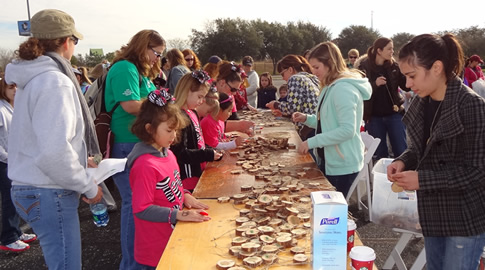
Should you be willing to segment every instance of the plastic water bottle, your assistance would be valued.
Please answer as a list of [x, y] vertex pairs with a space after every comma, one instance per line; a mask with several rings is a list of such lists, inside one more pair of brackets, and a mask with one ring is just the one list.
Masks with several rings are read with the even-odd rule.
[[100, 202], [95, 204], [90, 204], [90, 209], [93, 215], [93, 220], [94, 224], [98, 227], [102, 227], [107, 226], [107, 225], [109, 221], [109, 216], [107, 211], [107, 207], [104, 203]]

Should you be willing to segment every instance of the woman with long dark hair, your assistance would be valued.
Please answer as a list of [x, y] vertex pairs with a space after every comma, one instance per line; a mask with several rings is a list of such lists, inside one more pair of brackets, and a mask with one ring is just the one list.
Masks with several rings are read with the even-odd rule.
[[367, 58], [361, 61], [358, 68], [365, 73], [371, 84], [373, 90], [371, 99], [364, 102], [364, 118], [366, 130], [374, 137], [382, 139], [375, 153], [377, 159], [383, 158], [389, 156], [389, 151], [387, 145], [387, 138], [388, 136], [394, 156], [398, 156], [407, 148], [406, 139], [406, 133], [402, 118], [404, 114], [404, 100], [399, 92], [399, 88], [406, 91], [410, 91], [405, 87], [405, 77], [401, 74], [398, 63], [393, 58], [394, 49], [392, 40], [387, 38], [379, 38], [374, 43], [367, 51]]
[[459, 77], [464, 65], [463, 50], [454, 35], [448, 34], [443, 36], [424, 34], [415, 37], [400, 50], [399, 61], [402, 73], [406, 76], [406, 84], [416, 95], [403, 119], [407, 127], [409, 146], [387, 169], [388, 179], [405, 190], [417, 190], [419, 220], [423, 233], [426, 252], [426, 269], [431, 270], [476, 270], [485, 244], [485, 100], [464, 85]]

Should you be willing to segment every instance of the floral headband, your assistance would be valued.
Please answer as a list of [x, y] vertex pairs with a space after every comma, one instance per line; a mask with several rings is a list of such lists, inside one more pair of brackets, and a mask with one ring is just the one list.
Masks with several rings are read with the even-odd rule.
[[211, 80], [211, 79], [207, 72], [206, 72], [202, 70], [194, 70], [192, 73], [192, 77], [196, 79], [202, 84]]
[[148, 96], [148, 100], [152, 103], [158, 106], [162, 107], [169, 103], [174, 103], [175, 99], [167, 90], [169, 90], [164, 88], [160, 90], [155, 90], [149, 93]]
[[241, 71], [241, 65], [239, 65], [235, 63], [232, 61], [230, 62], [231, 66], [231, 69], [232, 71], [240, 73]]
[[208, 80], [209, 86], [210, 84], [209, 91], [213, 93], [217, 93], [216, 82], [211, 79], [209, 82]]

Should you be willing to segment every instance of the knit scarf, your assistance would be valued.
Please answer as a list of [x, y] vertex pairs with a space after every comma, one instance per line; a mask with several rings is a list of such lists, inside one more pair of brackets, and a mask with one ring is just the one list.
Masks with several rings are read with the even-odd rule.
[[61, 72], [70, 78], [74, 85], [76, 89], [77, 96], [81, 106], [84, 123], [85, 130], [84, 135], [84, 140], [86, 144], [87, 148], [88, 156], [99, 157], [101, 156], [94, 124], [94, 122], [89, 111], [89, 108], [87, 104], [76, 77], [72, 71], [72, 67], [69, 61], [65, 58], [58, 54], [54, 52], [48, 52], [44, 54], [53, 59], [57, 64]]

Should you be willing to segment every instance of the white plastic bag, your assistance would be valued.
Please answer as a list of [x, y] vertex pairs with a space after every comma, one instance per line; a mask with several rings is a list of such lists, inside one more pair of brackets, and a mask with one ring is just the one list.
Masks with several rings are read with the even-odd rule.
[[415, 191], [407, 191], [396, 193], [391, 190], [392, 183], [387, 178], [387, 167], [394, 159], [380, 159], [375, 165], [372, 172], [374, 176], [373, 188], [372, 211], [373, 218], [372, 222], [394, 228], [398, 228], [420, 233], [421, 232], [421, 228], [419, 224], [419, 218], [417, 210], [417, 199]]
[[472, 83], [472, 89], [478, 94], [482, 97], [485, 98], [485, 81], [482, 79], [478, 79]]

